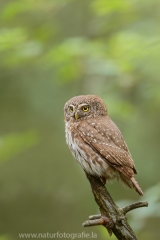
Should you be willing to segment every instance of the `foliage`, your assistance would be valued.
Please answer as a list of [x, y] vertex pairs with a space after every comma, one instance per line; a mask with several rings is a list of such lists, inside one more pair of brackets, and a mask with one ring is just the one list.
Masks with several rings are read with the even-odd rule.
[[22, 151], [23, 151], [28, 148], [35, 145], [35, 142], [36, 144], [38, 140], [38, 136], [36, 136], [36, 133], [32, 131], [21, 134], [10, 134], [1, 138], [0, 149], [0, 160], [3, 161], [4, 161], [12, 157]]

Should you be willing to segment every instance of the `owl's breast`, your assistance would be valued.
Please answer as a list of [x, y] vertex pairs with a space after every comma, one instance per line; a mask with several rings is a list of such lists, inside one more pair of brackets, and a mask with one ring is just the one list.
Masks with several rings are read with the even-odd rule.
[[66, 141], [69, 147], [71, 152], [75, 159], [79, 162], [81, 166], [86, 172], [96, 176], [102, 177], [103, 176], [108, 178], [112, 178], [113, 177], [108, 175], [112, 175], [110, 171], [110, 167], [102, 157], [97, 153], [87, 144], [86, 144], [82, 138], [78, 133], [74, 127], [67, 124], [66, 127]]
[[79, 135], [76, 131], [75, 127], [71, 126], [68, 124], [66, 124], [66, 141], [71, 151], [71, 152], [77, 161], [81, 164], [84, 160], [85, 159], [87, 159], [87, 156], [83, 149], [82, 145], [82, 141], [80, 136]]

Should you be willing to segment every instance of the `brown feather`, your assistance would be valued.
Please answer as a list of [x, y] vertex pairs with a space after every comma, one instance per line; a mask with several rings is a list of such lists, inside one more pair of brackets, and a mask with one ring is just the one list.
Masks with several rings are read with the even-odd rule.
[[[121, 134], [119, 130], [118, 130], [118, 134], [116, 137], [115, 134], [116, 133], [118, 128], [115, 125], [110, 119], [108, 116], [103, 117], [103, 125], [97, 123], [101, 123], [101, 119], [97, 118], [93, 121], [97, 121], [95, 125], [92, 125], [92, 121], [90, 124], [89, 122], [85, 123], [85, 128], [83, 122], [79, 124], [78, 125], [78, 129], [80, 133], [81, 136], [86, 143], [99, 154], [107, 161], [107, 163], [114, 167], [125, 175], [129, 174], [125, 171], [129, 168], [133, 170], [132, 171], [132, 175], [130, 174], [127, 176], [129, 177], [133, 176], [134, 173], [137, 173], [130, 153], [126, 144], [123, 139]], [[108, 128], [109, 124], [112, 130], [108, 131], [109, 132], [105, 131], [105, 133], [103, 136], [101, 131], [103, 131]], [[129, 167], [127, 168], [122, 168], [126, 166]], [[116, 131], [115, 131], [115, 127], [117, 128]], [[105, 119], [106, 121], [104, 122], [104, 117]], [[84, 133], [88, 133], [84, 135]], [[115, 140], [113, 137], [115, 136]]]

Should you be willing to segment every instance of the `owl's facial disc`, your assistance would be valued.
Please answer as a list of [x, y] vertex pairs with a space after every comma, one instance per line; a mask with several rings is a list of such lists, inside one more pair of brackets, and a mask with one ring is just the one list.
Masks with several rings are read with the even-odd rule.
[[88, 112], [89, 110], [89, 105], [87, 104], [83, 104], [80, 106], [82, 111], [84, 112]]
[[74, 116], [76, 120], [83, 117], [87, 116], [90, 109], [88, 104], [80, 104], [79, 106], [78, 104], [77, 110], [76, 108]]
[[75, 111], [75, 106], [71, 104], [67, 107], [67, 111], [70, 117], [74, 117]]
[[74, 108], [76, 108], [72, 105], [69, 105], [69, 111], [70, 113], [74, 112]]

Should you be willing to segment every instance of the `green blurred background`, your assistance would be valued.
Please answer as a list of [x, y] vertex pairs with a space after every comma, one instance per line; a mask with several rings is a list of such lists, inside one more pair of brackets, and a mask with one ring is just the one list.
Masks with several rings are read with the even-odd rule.
[[136, 192], [125, 188], [116, 182], [107, 186], [112, 197], [119, 206], [124, 206], [129, 203], [140, 200], [146, 200], [150, 203], [148, 208], [138, 209], [128, 214], [128, 220], [140, 240], [160, 240], [160, 163], [159, 159], [160, 139], [160, 16], [160, 0], [154, 0], [109, 0], [0, 0], [0, 7], [0, 240], [20, 239], [18, 233], [51, 233], [62, 232], [70, 233], [95, 232], [100, 240], [111, 239], [103, 227], [82, 228], [81, 224], [91, 215], [99, 212], [93, 197], [90, 186], [82, 170], [73, 158], [65, 142], [63, 107], [66, 101], [75, 95], [86, 94], [96, 94], [103, 98], [106, 103], [111, 117], [121, 130], [132, 154], [138, 172], [137, 179], [144, 192], [144, 197], [140, 198]]

